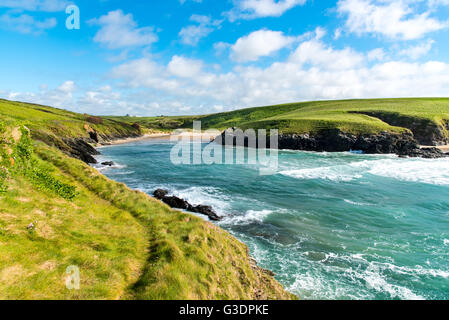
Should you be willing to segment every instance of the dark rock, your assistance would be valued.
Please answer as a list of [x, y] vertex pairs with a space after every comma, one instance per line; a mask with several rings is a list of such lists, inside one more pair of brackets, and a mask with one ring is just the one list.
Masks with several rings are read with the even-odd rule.
[[166, 196], [170, 193], [167, 190], [157, 189], [153, 194], [155, 198], [162, 201], [171, 207], [176, 209], [180, 209], [196, 213], [202, 214], [208, 216], [210, 220], [217, 221], [223, 219], [219, 216], [218, 216], [211, 206], [197, 205], [199, 206], [193, 206], [189, 203], [183, 199], [179, 198], [175, 196]]
[[222, 218], [216, 214], [216, 213], [211, 206], [208, 206], [200, 205], [195, 207], [189, 209], [189, 211], [190, 211], [202, 214], [208, 216], [209, 218], [210, 219], [214, 221], [220, 221]]
[[89, 134], [90, 138], [97, 143], [99, 142], [99, 137], [97, 132], [95, 131], [90, 131]]
[[157, 189], [154, 193], [155, 194], [153, 194], [156, 199], [161, 200], [165, 197], [166, 197], [169, 192], [166, 190], [161, 189]]
[[162, 201], [171, 207], [174, 208], [186, 210], [190, 209], [191, 207], [188, 202], [183, 199], [174, 196], [168, 197], [170, 196], [167, 196], [163, 198]]
[[68, 151], [69, 155], [84, 162], [88, 164], [96, 164], [97, 162], [93, 155], [99, 155], [100, 153], [92, 146], [87, 142], [82, 139], [64, 139], [64, 141], [70, 148]]
[[110, 161], [106, 161], [108, 162], [102, 162], [101, 164], [105, 166], [110, 166], [110, 167], [114, 165], [114, 162]]
[[[437, 149], [433, 148], [429, 149], [420, 149], [418, 143], [411, 132], [396, 133], [392, 132], [382, 132], [377, 134], [361, 135], [350, 134], [343, 132], [338, 129], [324, 130], [317, 133], [311, 134], [280, 134], [278, 141], [278, 149], [285, 149], [324, 152], [344, 152], [353, 150], [360, 151], [367, 154], [396, 154], [403, 156], [433, 158], [444, 157], [443, 153]], [[223, 144], [230, 143], [234, 146], [243, 146], [248, 147], [251, 140], [256, 139], [255, 137], [241, 136], [235, 133], [235, 128], [225, 130], [216, 142]], [[270, 148], [270, 138], [267, 136], [266, 146]], [[260, 141], [256, 141], [257, 148], [261, 145]]]
[[430, 159], [434, 159], [439, 158], [448, 157], [448, 154], [443, 153], [440, 149], [436, 148], [416, 148], [418, 149], [403, 150], [403, 152], [399, 154], [402, 157], [420, 157]]

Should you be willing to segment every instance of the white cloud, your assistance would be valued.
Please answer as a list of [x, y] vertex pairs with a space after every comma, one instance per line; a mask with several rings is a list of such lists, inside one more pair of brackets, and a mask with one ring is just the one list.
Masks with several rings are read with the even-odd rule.
[[56, 18], [48, 18], [43, 20], [39, 20], [27, 14], [12, 15], [7, 13], [0, 17], [0, 27], [4, 29], [16, 31], [25, 34], [32, 34], [36, 35], [40, 34], [49, 29], [54, 28], [57, 24]]
[[188, 59], [184, 57], [178, 56], [174, 56], [168, 65], [168, 71], [172, 74], [179, 77], [186, 78], [191, 78], [197, 76], [201, 71], [203, 64], [201, 60]]
[[389, 38], [407, 40], [423, 38], [426, 34], [440, 30], [448, 27], [448, 22], [439, 20], [430, 16], [430, 11], [418, 13], [416, 9], [411, 6], [412, 3], [418, 2], [421, 0], [396, 1], [398, 0], [339, 0], [337, 7], [338, 12], [343, 15], [347, 16], [346, 26], [349, 31], [360, 35], [366, 33], [370, 33], [379, 34]]
[[252, 19], [264, 17], [279, 17], [287, 11], [291, 9], [296, 6], [303, 5], [307, 0], [234, 0], [234, 8], [230, 11], [226, 13], [231, 21], [234, 21], [238, 19]]
[[[183, 4], [189, 1], [187, 0], [179, 0], [181, 4]], [[203, 1], [201, 0], [190, 0], [197, 3], [201, 3]]]
[[130, 14], [124, 14], [122, 10], [110, 11], [107, 15], [102, 16], [98, 19], [94, 19], [88, 22], [102, 27], [100, 29], [94, 37], [94, 41], [103, 44], [112, 49], [141, 46], [146, 46], [158, 41], [158, 38], [152, 27], [145, 27], [139, 28], [132, 15]]
[[59, 86], [57, 90], [61, 91], [62, 92], [67, 94], [71, 94], [75, 89], [75, 83], [76, 82], [68, 80], [70, 81], [66, 81]]
[[376, 60], [381, 61], [385, 59], [386, 55], [385, 51], [381, 48], [377, 48], [372, 50], [367, 53], [367, 57], [369, 61], [374, 61]]
[[209, 16], [196, 15], [192, 15], [190, 19], [193, 23], [194, 22], [198, 24], [193, 24], [182, 28], [179, 34], [182, 43], [189, 45], [196, 46], [201, 39], [208, 36], [211, 33], [218, 27], [220, 26], [221, 22], [220, 20], [212, 20]]
[[52, 90], [48, 90], [46, 86], [41, 86], [39, 93], [25, 92], [10, 92], [6, 95], [8, 99], [40, 104], [48, 105], [56, 107], [66, 108], [73, 105], [73, 95], [76, 90], [76, 86], [75, 82], [69, 80], [64, 82], [57, 88]]
[[[159, 65], [147, 58], [118, 66], [115, 76], [121, 78], [124, 84], [158, 93], [159, 97], [153, 97], [152, 102], [156, 102], [165, 107], [176, 100], [177, 104], [170, 104], [174, 109], [166, 109], [165, 114], [182, 114], [183, 107], [190, 106], [193, 113], [207, 113], [243, 107], [309, 100], [326, 99], [398, 97], [405, 96], [415, 97], [424, 96], [443, 96], [449, 91], [449, 64], [435, 61], [420, 63], [385, 60], [385, 53], [380, 49], [365, 54], [358, 52], [351, 48], [336, 49], [326, 44], [315, 36], [314, 38], [301, 42], [285, 61], [275, 62], [268, 67], [238, 66], [233, 71], [221, 73], [212, 68], [208, 69], [204, 64], [197, 60], [190, 61], [183, 57], [174, 57], [168, 66]], [[186, 68], [184, 72], [173, 75], [174, 64], [177, 60]], [[198, 64], [191, 72], [188, 66]], [[148, 72], [142, 71], [148, 68]]]
[[332, 70], [357, 68], [363, 63], [365, 58], [364, 55], [357, 52], [349, 48], [338, 50], [328, 47], [321, 41], [317, 39], [303, 42], [298, 47], [291, 55], [289, 59], [292, 62], [301, 66], [307, 65], [325, 70]]
[[262, 57], [269, 56], [294, 42], [296, 38], [285, 36], [282, 32], [267, 30], [258, 30], [237, 40], [237, 41], [231, 48], [231, 58], [236, 61], [241, 62], [255, 61]]
[[60, 0], [0, 0], [0, 7], [30, 11], [56, 12], [64, 10], [72, 1]]
[[122, 79], [126, 79], [126, 86], [133, 87], [140, 87], [153, 88], [159, 90], [164, 90], [171, 91], [179, 89], [179, 82], [171, 78], [172, 74], [168, 71], [166, 67], [159, 65], [155, 62], [147, 58], [143, 58], [127, 62], [114, 68], [111, 74], [113, 78]]
[[341, 28], [337, 28], [334, 32], [334, 39], [337, 40], [341, 37], [342, 33], [342, 29]]
[[400, 51], [399, 54], [403, 56], [407, 57], [413, 60], [416, 60], [429, 53], [432, 48], [434, 41], [432, 40], [427, 40], [427, 41], [420, 43], [419, 44], [415, 46], [411, 46]]

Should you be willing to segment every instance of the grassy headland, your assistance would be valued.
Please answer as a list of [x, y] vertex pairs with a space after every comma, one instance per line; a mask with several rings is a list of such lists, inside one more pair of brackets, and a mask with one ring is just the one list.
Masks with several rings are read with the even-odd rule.
[[[323, 130], [338, 129], [344, 132], [354, 134], [372, 134], [384, 131], [393, 132], [412, 131], [417, 139], [423, 144], [440, 144], [449, 142], [449, 133], [448, 129], [449, 117], [449, 98], [406, 98], [404, 99], [382, 99], [327, 101], [305, 102], [246, 109], [209, 115], [192, 117], [167, 117], [137, 118], [117, 117], [113, 119], [131, 123], [140, 123], [143, 127], [172, 129], [172, 125], [176, 124], [180, 127], [191, 128], [193, 120], [201, 120], [203, 129], [215, 128], [223, 130], [232, 127], [260, 129], [277, 128], [282, 133], [290, 134], [315, 133]], [[165, 123], [170, 126], [164, 127]]]
[[[131, 190], [124, 185], [108, 179], [81, 161], [68, 157], [64, 152], [68, 139], [92, 139], [92, 132], [96, 132], [101, 139], [139, 135], [141, 129], [126, 122], [83, 115], [47, 107], [0, 100], [0, 299], [287, 299], [294, 298], [277, 283], [269, 272], [258, 267], [250, 257], [246, 246], [221, 229], [196, 217], [174, 210], [141, 192]], [[80, 268], [80, 290], [68, 290], [65, 284], [66, 268], [73, 265]]]

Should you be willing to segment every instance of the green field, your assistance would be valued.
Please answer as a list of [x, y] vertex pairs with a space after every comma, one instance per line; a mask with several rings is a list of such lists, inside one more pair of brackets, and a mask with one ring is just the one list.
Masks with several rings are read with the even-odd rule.
[[[344, 132], [358, 134], [369, 134], [383, 131], [400, 132], [406, 130], [411, 130], [419, 134], [425, 135], [426, 127], [434, 127], [434, 130], [440, 130], [440, 135], [448, 138], [449, 134], [446, 127], [449, 122], [449, 98], [409, 98], [405, 99], [379, 99], [305, 102], [246, 109], [197, 117], [169, 117], [135, 118], [117, 117], [116, 120], [141, 123], [145, 127], [164, 128], [164, 123], [169, 123], [173, 124], [177, 122], [179, 127], [191, 128], [193, 120], [201, 120], [203, 129], [209, 129], [213, 128], [221, 130], [233, 127], [260, 129], [268, 129], [272, 128], [279, 129], [281, 133], [311, 133], [329, 129], [339, 129]], [[173, 126], [165, 128], [173, 130]]]
[[[100, 124], [97, 118], [52, 108], [2, 100], [0, 104], [0, 299], [286, 299], [295, 298], [283, 289], [268, 272], [257, 267], [249, 257], [247, 247], [228, 233], [208, 222], [188, 214], [174, 210], [141, 192], [131, 190], [124, 185], [110, 180], [79, 160], [72, 159], [53, 146], [52, 137], [59, 140], [88, 136], [88, 130], [94, 129], [103, 135], [112, 136], [118, 133], [136, 134], [135, 129], [123, 122], [105, 119]], [[68, 266], [77, 266], [80, 271], [80, 290], [70, 290], [65, 286]]]
[[235, 126], [245, 128], [253, 128], [278, 127], [283, 132], [289, 132], [300, 133], [317, 131], [323, 129], [338, 128], [345, 132], [368, 133], [386, 130], [396, 131], [401, 129], [381, 120], [374, 115], [368, 115], [363, 113], [372, 113], [377, 115], [388, 114], [427, 120], [440, 124], [449, 121], [449, 99], [377, 99], [373, 100], [354, 100], [310, 102], [280, 105], [247, 109], [207, 116], [200, 118], [206, 128], [215, 127], [219, 129]]

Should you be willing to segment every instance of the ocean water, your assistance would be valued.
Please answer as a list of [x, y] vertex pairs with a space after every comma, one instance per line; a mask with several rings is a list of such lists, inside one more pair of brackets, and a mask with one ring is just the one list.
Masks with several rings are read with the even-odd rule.
[[279, 165], [276, 175], [260, 176], [258, 165], [175, 165], [169, 160], [173, 144], [168, 141], [149, 140], [123, 145], [104, 147], [99, 160], [112, 160], [117, 164], [111, 168], [97, 167], [108, 177], [150, 194], [157, 188], [164, 188], [194, 204], [210, 204], [225, 219], [217, 224], [248, 245], [252, 254], [262, 267], [272, 270], [285, 288], [303, 299], [449, 299], [449, 160], [402, 159], [394, 156], [366, 155], [347, 153], [320, 153], [285, 151], [279, 152]]

